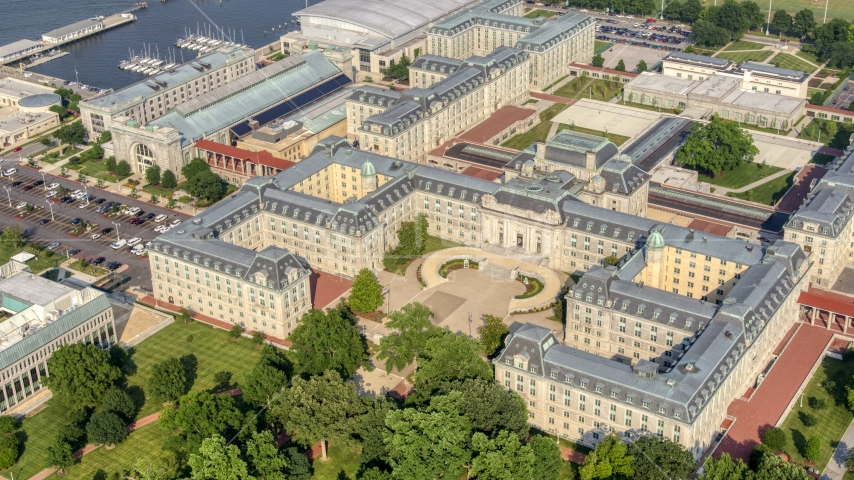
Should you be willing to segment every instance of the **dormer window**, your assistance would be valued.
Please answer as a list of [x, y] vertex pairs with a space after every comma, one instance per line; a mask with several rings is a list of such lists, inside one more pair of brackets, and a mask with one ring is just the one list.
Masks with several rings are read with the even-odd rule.
[[533, 373], [537, 373], [537, 367], [535, 366], [530, 366], [529, 371]]
[[644, 311], [644, 308], [642, 307], [638, 307], [637, 312], [638, 315], [642, 315]]
[[600, 234], [604, 234], [606, 230], [607, 226], [606, 225], [602, 225], [600, 228]]

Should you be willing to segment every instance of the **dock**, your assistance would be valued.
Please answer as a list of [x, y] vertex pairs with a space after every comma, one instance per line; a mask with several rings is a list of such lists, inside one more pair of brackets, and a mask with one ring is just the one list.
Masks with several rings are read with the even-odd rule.
[[45, 63], [49, 62], [58, 58], [60, 58], [69, 54], [69, 52], [62, 52], [52, 55], [47, 55], [40, 57], [28, 64], [23, 65], [23, 68], [26, 69], [32, 68]]

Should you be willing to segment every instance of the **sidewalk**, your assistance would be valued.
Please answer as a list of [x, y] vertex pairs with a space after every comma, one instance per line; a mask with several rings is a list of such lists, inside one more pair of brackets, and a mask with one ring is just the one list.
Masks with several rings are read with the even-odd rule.
[[842, 480], [847, 470], [844, 464], [847, 454], [848, 449], [854, 447], [854, 421], [851, 422], [839, 442], [830, 461], [822, 474], [821, 480]]
[[741, 193], [773, 180], [780, 177], [790, 174], [793, 170], [782, 170], [778, 172], [751, 183], [743, 187], [736, 189], [732, 189], [716, 186], [713, 195], [726, 196], [729, 192], [737, 193]]

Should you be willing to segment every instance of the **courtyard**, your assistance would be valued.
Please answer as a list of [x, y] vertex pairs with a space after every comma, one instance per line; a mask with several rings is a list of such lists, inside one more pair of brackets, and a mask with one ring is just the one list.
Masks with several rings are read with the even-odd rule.
[[658, 113], [624, 106], [585, 99], [580, 99], [579, 101], [554, 117], [553, 121], [568, 125], [572, 124], [589, 129], [616, 134], [632, 138], [648, 128], [662, 116]]

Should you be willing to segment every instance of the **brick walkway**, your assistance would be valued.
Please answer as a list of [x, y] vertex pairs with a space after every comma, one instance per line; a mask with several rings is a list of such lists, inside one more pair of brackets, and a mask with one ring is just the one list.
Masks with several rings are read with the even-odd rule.
[[578, 100], [558, 96], [539, 93], [531, 92], [530, 97], [537, 99], [545, 100], [550, 101], [557, 103], [561, 103], [569, 105], [575, 104]]
[[822, 355], [834, 332], [803, 323], [760, 386], [751, 397], [750, 401], [736, 400], [731, 403], [728, 409], [728, 415], [736, 418], [734, 425], [713, 455], [718, 458], [724, 452], [728, 453], [734, 458], [740, 458], [747, 461], [751, 451], [760, 441], [760, 434], [766, 429], [775, 425], [785, 412], [790, 402], [816, 362]]
[[790, 189], [778, 203], [776, 209], [786, 212], [794, 212], [803, 202], [810, 190], [810, 186], [813, 180], [822, 178], [829, 170], [814, 164], [808, 164], [801, 169], [796, 175], [794, 184]]

